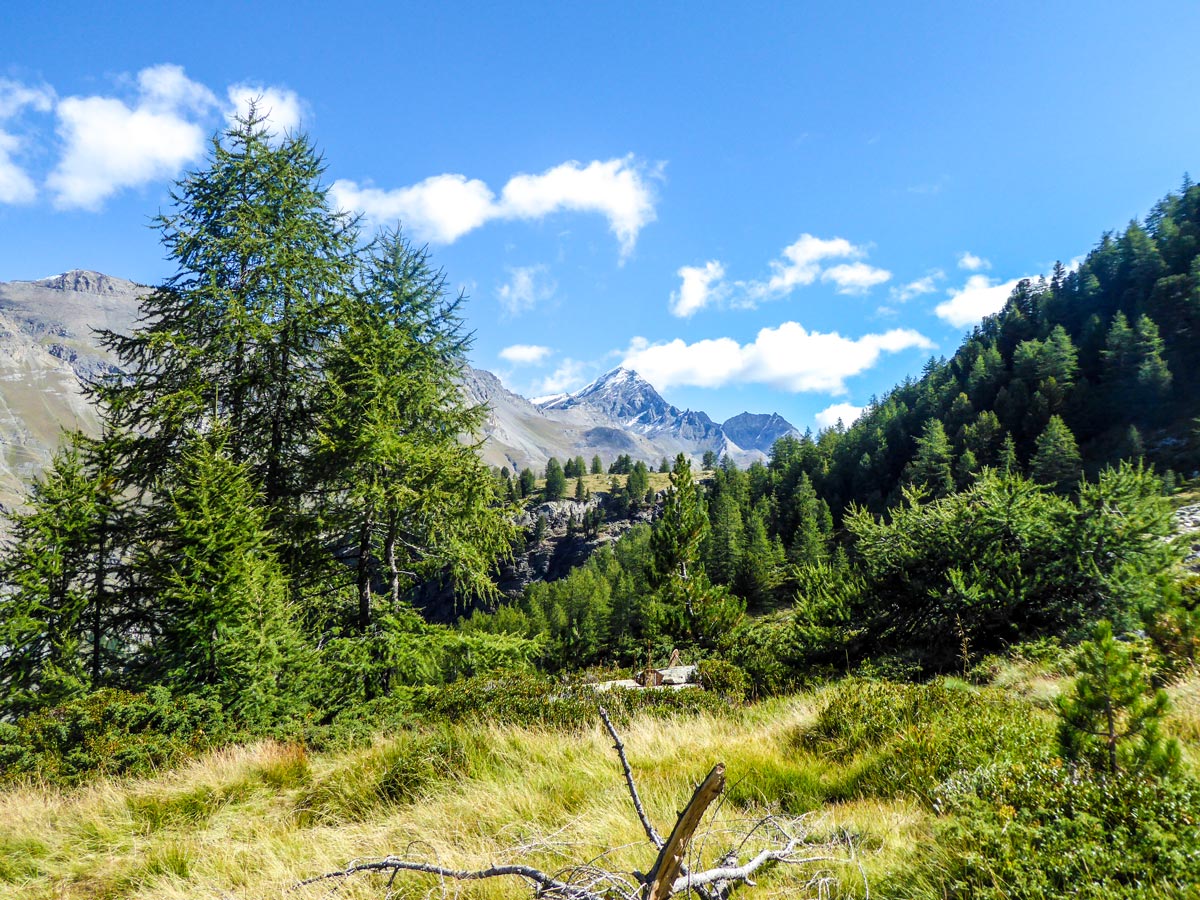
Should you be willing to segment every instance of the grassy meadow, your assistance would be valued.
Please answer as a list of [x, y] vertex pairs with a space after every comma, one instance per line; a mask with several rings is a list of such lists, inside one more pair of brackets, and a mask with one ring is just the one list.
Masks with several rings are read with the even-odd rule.
[[[150, 778], [96, 780], [70, 790], [18, 783], [0, 794], [0, 896], [16, 898], [312, 898], [330, 896], [332, 881], [295, 889], [296, 882], [362, 860], [398, 854], [468, 869], [518, 860], [552, 872], [601, 857], [613, 871], [647, 870], [654, 856], [629, 803], [611, 741], [599, 723], [573, 728], [530, 728], [479, 722], [405, 728], [336, 752], [314, 753], [296, 744], [264, 742], [214, 751]], [[1022, 874], [1030, 859], [1013, 858], [1010, 873], [996, 848], [1022, 819], [1021, 804], [991, 796], [1023, 771], [1055, 766], [1051, 699], [1065, 681], [1052, 666], [1012, 659], [995, 666], [983, 685], [945, 678], [923, 686], [847, 679], [812, 691], [741, 707], [664, 719], [638, 715], [620, 729], [650, 817], [665, 834], [695, 785], [718, 760], [725, 763], [730, 787], [695, 850], [709, 864], [726, 849], [730, 831], [769, 812], [800, 819], [819, 852], [845, 860], [775, 868], [738, 892], [757, 897], [838, 896], [876, 897], [1010, 896], [995, 886]], [[1182, 740], [1189, 774], [1200, 764], [1200, 677], [1175, 682], [1169, 731]], [[527, 897], [532, 892], [515, 878], [444, 887], [463, 897]], [[358, 875], [341, 883], [336, 894], [347, 898], [388, 897], [384, 876]], [[416, 897], [443, 892], [433, 877], [401, 874], [389, 896]], [[1180, 884], [1146, 884], [1137, 896], [1187, 896]], [[986, 848], [993, 886], [974, 858]], [[991, 774], [997, 779], [990, 789], [969, 786]], [[990, 814], [998, 828], [983, 828]]]

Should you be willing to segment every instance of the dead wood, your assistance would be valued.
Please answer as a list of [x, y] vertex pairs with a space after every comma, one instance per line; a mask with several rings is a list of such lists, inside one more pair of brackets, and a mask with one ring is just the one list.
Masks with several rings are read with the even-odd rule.
[[[297, 887], [333, 879], [344, 879], [360, 873], [391, 873], [387, 888], [401, 872], [423, 873], [454, 881], [476, 881], [499, 877], [519, 877], [532, 885], [535, 898], [550, 900], [667, 900], [674, 895], [693, 892], [703, 900], [725, 900], [738, 884], [754, 885], [753, 875], [772, 864], [804, 865], [851, 864], [863, 870], [854, 855], [853, 843], [844, 835], [848, 856], [836, 852], [832, 842], [812, 842], [802, 818], [785, 820], [768, 814], [735, 832], [740, 839], [710, 868], [692, 873], [685, 864], [687, 852], [707, 810], [725, 789], [724, 764], [717, 764], [696, 789], [665, 842], [646, 815], [621, 739], [605, 710], [600, 710], [601, 718], [614, 743], [632, 802], [648, 839], [660, 851], [648, 875], [615, 873], [594, 864], [604, 857], [551, 874], [521, 863], [499, 864], [476, 870], [455, 869], [425, 861], [396, 856], [365, 862], [353, 862], [342, 869], [298, 882]], [[806, 885], [824, 895], [833, 879], [822, 869]], [[741, 853], [753, 848], [753, 844], [770, 843], [740, 863]]]
[[725, 788], [724, 765], [718, 763], [695, 791], [688, 804], [680, 815], [670, 836], [662, 847], [654, 866], [646, 878], [647, 900], [665, 900], [674, 890], [675, 879], [679, 875], [689, 843], [708, 807]]

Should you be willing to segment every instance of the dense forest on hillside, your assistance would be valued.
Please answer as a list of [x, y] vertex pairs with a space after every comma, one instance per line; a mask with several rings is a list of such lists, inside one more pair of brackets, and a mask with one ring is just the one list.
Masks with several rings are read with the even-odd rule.
[[[214, 140], [206, 167], [184, 178], [157, 227], [176, 274], [145, 297], [134, 333], [103, 335], [122, 370], [89, 386], [105, 427], [97, 439], [74, 434], [32, 490], [0, 562], [0, 779], [23, 791], [152, 773], [224, 746], [274, 738], [284, 759], [258, 765], [220, 800], [294, 804], [278, 817], [298, 829], [355, 822], [459, 779], [493, 780], [513, 769], [497, 750], [592, 733], [598, 679], [665, 662], [676, 650], [696, 666], [701, 689], [613, 691], [604, 701], [621, 723], [682, 718], [760, 748], [743, 754], [765, 785], [733, 796], [735, 805], [910, 804], [934, 843], [885, 877], [900, 896], [1133, 896], [1149, 884], [1169, 897], [1197, 875], [1196, 719], [1170, 720], [1170, 696], [1184, 696], [1200, 644], [1200, 579], [1184, 570], [1172, 523], [1173, 494], [1196, 488], [1200, 297], [1200, 188], [1187, 182], [1119, 236], [1107, 235], [1076, 269], [1018, 285], [1002, 311], [981, 323], [954, 353], [874, 402], [854, 424], [777, 442], [768, 461], [742, 470], [727, 460], [552, 460], [543, 474], [488, 471], [472, 443], [484, 412], [464, 402], [459, 383], [469, 339], [443, 273], [398, 231], [372, 235], [330, 206], [320, 158], [304, 136], [272, 139], [253, 112]], [[599, 550], [565, 577], [504, 598], [494, 585], [499, 565], [549, 539], [539, 503], [568, 504], [567, 538], [597, 541]], [[463, 618], [451, 627], [424, 622], [412, 601], [426, 590], [452, 594]], [[6, 863], [0, 832], [0, 882], [22, 883], [45, 872]], [[208, 822], [214, 789], [198, 789], [194, 822]], [[566, 794], [561, 767], [537, 787]], [[307, 753], [334, 754], [323, 769], [310, 767]], [[1045, 812], [1071, 807], [1068, 828]], [[620, 519], [620, 540], [599, 540]]]

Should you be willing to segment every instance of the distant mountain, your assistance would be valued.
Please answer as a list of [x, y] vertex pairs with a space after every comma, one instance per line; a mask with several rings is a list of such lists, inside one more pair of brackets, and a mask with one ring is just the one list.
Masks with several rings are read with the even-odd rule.
[[721, 427], [728, 439], [745, 450], [769, 453], [776, 440], [789, 435], [798, 437], [801, 435], [794, 426], [777, 413], [765, 414], [756, 414], [744, 412], [727, 420]]
[[625, 429], [671, 449], [669, 457], [681, 452], [696, 457], [709, 450], [731, 457], [740, 464], [763, 458], [769, 451], [775, 440], [787, 434], [797, 434], [796, 429], [778, 414], [758, 414], [744, 413], [731, 419], [723, 425], [715, 422], [704, 412], [680, 409], [666, 401], [651, 384], [630, 368], [619, 367], [606, 373], [577, 392], [542, 399], [537, 406], [547, 413], [585, 409], [607, 416]]
[[[47, 464], [65, 428], [95, 433], [99, 419], [82, 392], [85, 383], [103, 373], [115, 371], [115, 361], [97, 344], [96, 328], [128, 333], [136, 323], [140, 298], [150, 289], [126, 280], [87, 270], [77, 270], [35, 281], [0, 282], [0, 511], [20, 502], [28, 484]], [[632, 370], [617, 367], [576, 393], [555, 395], [534, 403], [506, 389], [494, 373], [468, 368], [462, 387], [468, 399], [489, 407], [480, 453], [488, 464], [540, 470], [551, 457], [600, 456], [606, 465], [623, 453], [652, 464], [682, 452], [696, 459], [709, 449], [743, 464], [764, 457], [776, 437], [795, 430], [778, 415], [741, 414], [721, 426], [702, 411], [682, 410], [667, 402], [648, 382]]]
[[90, 271], [77, 270], [35, 281], [0, 282], [0, 507], [9, 508], [20, 501], [30, 480], [45, 468], [64, 429], [96, 430], [97, 414], [81, 392], [84, 382], [113, 368], [113, 360], [97, 343], [93, 329], [131, 330], [137, 315], [139, 299], [147, 289], [132, 282]]

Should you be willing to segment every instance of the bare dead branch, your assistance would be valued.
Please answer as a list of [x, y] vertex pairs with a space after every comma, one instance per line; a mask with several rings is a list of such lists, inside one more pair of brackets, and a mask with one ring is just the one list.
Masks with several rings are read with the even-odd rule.
[[[849, 834], [841, 832], [849, 855], [838, 855], [833, 842], [810, 842], [804, 816], [795, 819], [766, 815], [733, 832], [706, 832], [705, 839], [719, 833], [737, 834], [733, 847], [711, 868], [693, 873], [684, 864], [685, 856], [707, 810], [725, 789], [724, 767], [719, 763], [696, 789], [665, 842], [651, 824], [643, 806], [620, 738], [604, 708], [599, 713], [613, 741], [624, 771], [626, 785], [644, 830], [660, 852], [648, 876], [634, 872], [630, 877], [598, 866], [611, 849], [591, 860], [550, 874], [523, 864], [500, 864], [477, 870], [462, 870], [397, 856], [362, 863], [353, 861], [343, 869], [301, 881], [296, 887], [363, 873], [388, 873], [388, 895], [399, 872], [425, 873], [449, 881], [476, 881], [499, 877], [518, 877], [533, 885], [535, 898], [550, 900], [666, 900], [676, 894], [692, 891], [703, 900], [725, 900], [738, 884], [754, 885], [753, 875], [772, 865], [798, 865], [830, 863], [857, 865], [869, 897], [869, 885]], [[834, 880], [827, 870], [817, 871], [803, 887], [824, 895]], [[514, 852], [526, 853], [549, 848], [552, 843], [545, 839], [514, 848]], [[751, 852], [751, 839], [759, 851], [743, 863], [739, 863], [743, 851]]]
[[637, 814], [645, 832], [656, 848], [661, 850], [664, 844], [663, 840], [649, 820], [642, 803], [625, 752], [624, 746], [604, 707], [600, 706], [599, 714], [614, 743], [614, 748], [617, 753], [622, 766], [627, 787]]
[[671, 894], [675, 880], [680, 873], [687, 847], [707, 808], [723, 790], [725, 784], [724, 765], [719, 763], [710, 772], [694, 793], [688, 804], [680, 815], [671, 834], [662, 848], [653, 868], [646, 878], [647, 890], [647, 900], [664, 900]]
[[535, 868], [519, 864], [501, 865], [479, 870], [457, 870], [437, 865], [389, 856], [384, 859], [352, 865], [343, 870], [327, 873], [299, 882], [297, 888], [326, 880], [344, 878], [363, 872], [389, 872], [409, 871], [433, 875], [460, 881], [473, 881], [498, 877], [513, 876], [525, 879], [537, 885], [539, 896], [557, 897], [566, 900], [603, 900], [602, 896], [581, 886], [558, 880]]

